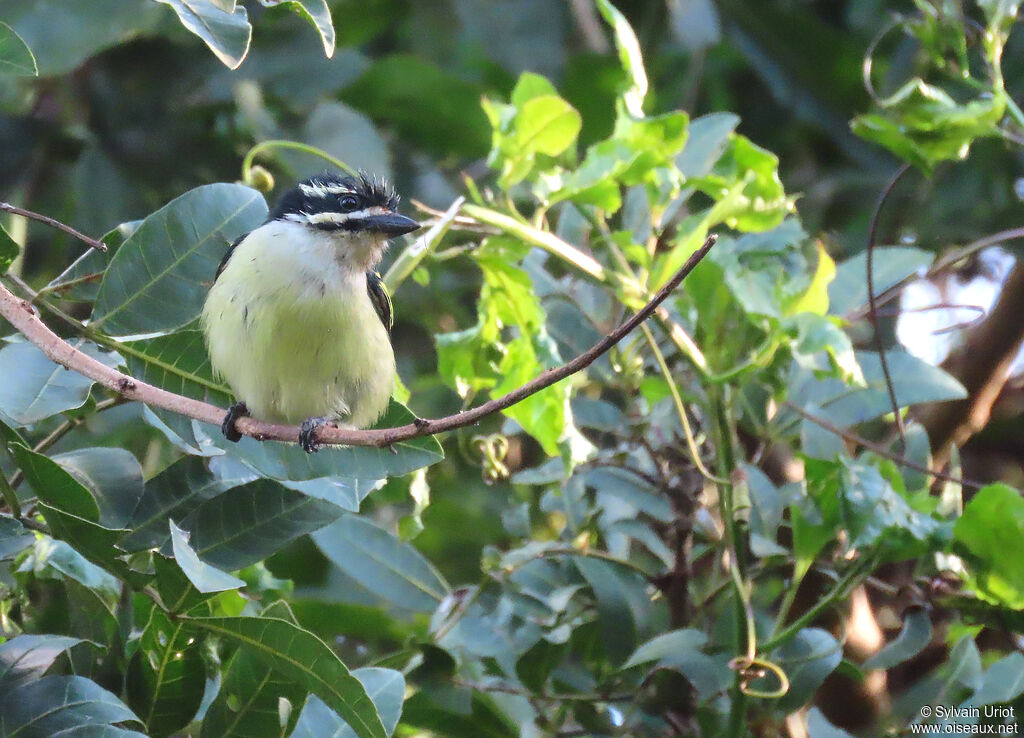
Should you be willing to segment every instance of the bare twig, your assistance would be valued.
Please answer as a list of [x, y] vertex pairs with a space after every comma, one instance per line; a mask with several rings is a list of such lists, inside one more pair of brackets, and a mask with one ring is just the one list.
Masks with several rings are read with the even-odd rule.
[[871, 219], [866, 252], [866, 274], [869, 308], [868, 317], [871, 324], [882, 370], [890, 399], [897, 429], [902, 445], [906, 448], [905, 431], [881, 335], [879, 329], [877, 306], [874, 286], [873, 259], [878, 223], [882, 208], [899, 181], [910, 168], [910, 164], [904, 164], [897, 171], [878, 199]]
[[[505, 395], [491, 400], [473, 409], [435, 420], [420, 419], [415, 423], [388, 429], [352, 430], [325, 426], [317, 436], [322, 444], [383, 447], [418, 437], [430, 435], [471, 425], [485, 417], [501, 411], [587, 367], [646, 320], [708, 253], [716, 241], [716, 235], [711, 235], [683, 266], [644, 307], [586, 351], [559, 367], [546, 370], [533, 380]], [[220, 425], [227, 411], [207, 403], [182, 396], [145, 383], [107, 366], [74, 348], [51, 331], [38, 317], [30, 304], [0, 285], [0, 314], [53, 361], [92, 379], [129, 400], [138, 401], [215, 425]], [[262, 440], [295, 441], [299, 438], [299, 426], [273, 424], [250, 418], [240, 418], [235, 425], [240, 433]]]
[[789, 401], [785, 401], [784, 405], [802, 417], [828, 431], [844, 439], [869, 450], [877, 455], [895, 462], [904, 467], [927, 474], [935, 478], [959, 484], [967, 488], [980, 489], [985, 485], [941, 472], [913, 462], [906, 458], [889, 450], [885, 447], [862, 437], [846, 429], [840, 427], [821, 417], [809, 412]]
[[102, 242], [85, 235], [73, 228], [61, 222], [47, 216], [31, 211], [23, 209], [6, 202], [0, 201], [0, 210], [41, 222], [66, 233], [85, 243], [95, 249], [103, 252], [107, 251], [107, 246]]

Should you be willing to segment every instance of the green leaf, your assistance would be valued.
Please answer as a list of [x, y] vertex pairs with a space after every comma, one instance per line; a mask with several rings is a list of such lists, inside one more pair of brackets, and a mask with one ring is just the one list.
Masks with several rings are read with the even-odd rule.
[[[3, 717], [3, 728], [5, 737], [21, 736], [25, 738], [64, 735], [63, 731], [89, 726], [97, 731], [102, 727], [125, 722], [140, 723], [138, 717], [115, 696], [92, 681], [78, 676], [60, 676], [52, 675], [19, 686], [0, 695], [0, 713]], [[90, 735], [86, 732], [78, 735]], [[127, 733], [134, 736], [139, 733]]]
[[329, 8], [325, 0], [259, 0], [265, 7], [287, 7], [308, 21], [315, 27], [321, 38], [324, 48], [325, 55], [329, 57], [333, 56], [335, 48], [335, 32]]
[[204, 41], [222, 63], [230, 69], [235, 69], [241, 64], [248, 52], [252, 31], [245, 8], [239, 4], [228, 11], [211, 0], [156, 0], [158, 2], [168, 5], [174, 10], [183, 26]]
[[13, 558], [26, 548], [32, 544], [35, 539], [35, 535], [18, 521], [6, 514], [0, 514], [0, 560]]
[[[394, 670], [374, 667], [364, 667], [351, 672], [364, 686], [375, 706], [388, 735], [392, 734], [397, 726], [401, 714], [405, 690], [405, 681], [402, 673]], [[356, 732], [320, 699], [312, 694], [307, 700], [295, 729], [289, 738], [356, 738]]]
[[154, 338], [121, 343], [120, 348], [132, 376], [171, 392], [215, 404], [228, 404], [231, 396], [230, 389], [215, 378], [203, 340], [203, 334], [197, 330], [184, 330]]
[[1017, 652], [1013, 652], [999, 660], [986, 670], [981, 685], [972, 697], [963, 703], [962, 707], [981, 707], [988, 705], [1009, 703], [1024, 693], [1024, 655]]
[[186, 456], [168, 467], [155, 477], [146, 482], [144, 491], [132, 516], [129, 527], [133, 531], [121, 544], [125, 550], [133, 552], [162, 546], [168, 538], [167, 520], [183, 520], [203, 503], [233, 487], [253, 481], [257, 475], [253, 472], [240, 470], [235, 474], [222, 478], [211, 474], [202, 458]]
[[20, 253], [20, 246], [13, 239], [2, 225], [0, 225], [0, 275], [5, 274], [11, 265]]
[[138, 220], [120, 224], [103, 236], [102, 240], [109, 248], [105, 252], [94, 249], [89, 249], [79, 257], [66, 269], [47, 284], [46, 289], [66, 299], [90, 302], [95, 300], [103, 275], [117, 251], [123, 243], [143, 222]]
[[915, 510], [881, 473], [877, 468], [866, 463], [844, 459], [840, 477], [840, 499], [846, 524], [850, 531], [852, 547], [878, 546], [887, 550], [898, 558], [906, 558], [923, 553], [925, 549], [924, 543], [940, 532], [939, 522], [929, 515]]
[[143, 494], [143, 470], [136, 458], [125, 449], [113, 448], [84, 448], [50, 457], [90, 491], [100, 510], [100, 520], [107, 528], [126, 528]]
[[967, 634], [961, 637], [950, 651], [949, 660], [950, 673], [948, 679], [949, 684], [959, 684], [972, 690], [977, 690], [983, 684], [983, 673], [980, 653], [975, 643], [972, 635]]
[[[226, 441], [218, 429], [205, 426], [212, 434], [211, 441], [231, 456], [242, 461], [266, 476], [279, 480], [301, 481], [337, 476], [362, 480], [376, 480], [403, 475], [422, 467], [428, 466], [444, 458], [439, 442], [432, 435], [399, 442], [385, 448], [332, 446], [322, 448], [315, 454], [308, 454], [295, 443], [261, 442], [245, 436], [236, 445]], [[415, 416], [406, 408], [392, 399], [387, 411], [374, 427], [387, 428], [411, 423]]]
[[344, 515], [333, 524], [314, 533], [312, 537], [322, 552], [347, 575], [379, 596], [403, 609], [426, 613], [433, 612], [448, 593], [450, 588], [441, 575], [416, 549], [365, 519], [352, 515]]
[[32, 51], [38, 66], [39, 74], [46, 77], [66, 74], [80, 66], [86, 59], [104, 49], [142, 33], [154, 30], [163, 14], [155, 3], [126, 3], [121, 0], [94, 0], [72, 3], [41, 3], [36, 0], [3, 0], [3, 20], [14, 28]]
[[240, 588], [246, 585], [245, 581], [202, 562], [193, 549], [189, 546], [187, 534], [174, 524], [173, 520], [168, 520], [174, 557], [188, 579], [198, 592], [205, 594], [226, 591]]
[[129, 703], [144, 721], [148, 735], [156, 737], [168, 736], [188, 724], [198, 709], [204, 692], [205, 670], [202, 654], [202, 638], [197, 638], [184, 619], [172, 619], [158, 607], [152, 607], [150, 617], [128, 669], [126, 683]]
[[906, 614], [901, 632], [895, 639], [865, 661], [862, 666], [864, 670], [886, 670], [909, 660], [921, 652], [931, 642], [932, 632], [931, 616], [923, 606], [909, 610]]
[[[0, 385], [0, 411], [22, 425], [32, 425], [55, 414], [82, 406], [88, 398], [93, 384], [92, 380], [52, 362], [33, 344], [25, 342], [6, 345], [0, 352], [0, 375], [5, 379]], [[116, 366], [118, 360], [116, 355], [103, 352], [90, 342], [80, 340], [73, 343], [79, 350], [109, 366]]]
[[613, 29], [617, 49], [622, 66], [631, 80], [631, 85], [623, 94], [623, 99], [630, 114], [638, 118], [643, 117], [643, 103], [648, 87], [648, 83], [639, 42], [632, 28], [623, 14], [619, 11], [607, 0], [597, 0], [599, 9], [605, 20]]
[[[220, 688], [202, 722], [200, 738], [249, 738], [288, 735], [294, 738], [300, 707], [308, 692], [303, 686], [283, 676], [250, 651], [238, 648], [227, 665]], [[295, 623], [295, 617], [285, 601], [277, 601], [263, 610], [262, 617], [275, 617]]]
[[706, 645], [708, 638], [703, 632], [692, 629], [679, 629], [662, 634], [640, 645], [620, 668], [626, 669], [639, 664], [651, 662], [674, 661], [694, 651], [699, 651]]
[[[816, 414], [822, 415], [839, 427], [847, 427], [871, 420], [892, 411], [892, 407], [878, 355], [873, 352], [856, 352], [856, 363], [861, 368], [866, 387], [850, 387], [845, 381], [831, 377], [817, 378], [812, 371], [794, 369], [787, 382], [790, 401]], [[966, 391], [951, 375], [902, 351], [888, 351], [886, 355], [899, 407], [922, 403], [961, 399], [966, 396]], [[792, 416], [782, 413], [779, 422], [793, 423]]]
[[785, 314], [792, 315], [807, 312], [823, 317], [828, 311], [829, 304], [828, 287], [836, 275], [836, 265], [825, 249], [822, 243], [817, 241], [818, 263], [810, 284], [805, 291], [794, 300], [789, 302], [785, 308]]
[[301, 494], [268, 479], [258, 480], [233, 488], [202, 503], [178, 524], [191, 535], [190, 542], [198, 556], [218, 568], [237, 570], [255, 563], [278, 551], [294, 539], [328, 525], [342, 514], [341, 508]]
[[[842, 648], [831, 634], [819, 628], [805, 628], [798, 633], [794, 639], [772, 653], [772, 661], [784, 669], [790, 680], [790, 691], [776, 703], [780, 710], [791, 711], [803, 706], [810, 700], [817, 689], [822, 683], [836, 668], [842, 659]], [[769, 674], [764, 680], [754, 681], [750, 686], [757, 689], [772, 689], [778, 686], [776, 678]]]
[[22, 684], [39, 680], [60, 655], [72, 647], [82, 642], [81, 639], [55, 635], [41, 635], [23, 634], [6, 641], [0, 645], [0, 686], [5, 692]]
[[676, 159], [676, 165], [686, 178], [699, 178], [708, 174], [727, 148], [731, 135], [740, 122], [739, 117], [731, 113], [719, 112], [698, 117], [689, 124], [689, 135], [685, 147]]
[[979, 597], [987, 601], [1016, 609], [1024, 609], [1024, 501], [1017, 490], [1001, 483], [985, 487], [976, 494], [965, 507], [963, 514], [954, 525], [954, 540], [970, 554], [971, 562], [969, 579]]
[[[353, 107], [363, 111], [376, 120], [394, 127], [404, 139], [437, 156], [455, 155], [464, 158], [484, 157], [488, 150], [490, 136], [487, 118], [479, 106], [481, 88], [440, 69], [419, 56], [397, 55], [375, 61], [358, 80], [342, 92], [342, 100]], [[422, 121], [431, 121], [431, 125], [425, 127]]]
[[[875, 249], [873, 261], [873, 282], [877, 294], [881, 294], [905, 278], [930, 265], [934, 257], [933, 253], [921, 249], [906, 247], [880, 247]], [[867, 304], [866, 261], [866, 253], [862, 252], [844, 261], [838, 265], [835, 278], [828, 288], [832, 314], [844, 315]]]
[[243, 185], [217, 183], [196, 188], [180, 196], [148, 217], [117, 251], [102, 281], [93, 312], [93, 324], [110, 334], [120, 336], [168, 331], [184, 326], [199, 315], [208, 287], [229, 244], [239, 236], [261, 224], [267, 214], [266, 204], [261, 194]]
[[652, 609], [646, 591], [646, 584], [636, 572], [608, 562], [580, 556], [574, 559], [574, 563], [593, 590], [606, 654], [611, 662], [616, 665], [624, 662], [634, 650], [638, 641], [652, 626]]
[[387, 738], [387, 734], [375, 707], [361, 682], [355, 678], [327, 645], [314, 635], [287, 621], [273, 618], [237, 618], [198, 618], [187, 621], [193, 626], [231, 641], [257, 656], [283, 675], [295, 681], [318, 696], [353, 728], [359, 738]]
[[[38, 76], [38, 68], [34, 57], [30, 49], [23, 39], [6, 23], [0, 22], [0, 75], [15, 76]], [[4, 272], [2, 236], [0, 236], [0, 273]]]

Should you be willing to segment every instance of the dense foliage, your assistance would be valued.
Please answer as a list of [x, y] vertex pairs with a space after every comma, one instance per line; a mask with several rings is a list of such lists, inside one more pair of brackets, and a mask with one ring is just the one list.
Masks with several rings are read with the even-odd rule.
[[[651, 0], [637, 3], [453, 0], [449, 3], [191, 0], [0, 1], [0, 196], [104, 239], [107, 253], [13, 215], [0, 230], [0, 280], [78, 349], [147, 383], [227, 408], [231, 393], [211, 371], [195, 318], [226, 246], [264, 220], [275, 194], [329, 164], [390, 176], [430, 228], [392, 248], [383, 277], [394, 296], [400, 385], [381, 428], [453, 412], [507, 392], [590, 347], [666, 282], [712, 232], [720, 242], [655, 316], [586, 371], [540, 392], [473, 428], [384, 447], [327, 448], [310, 457], [293, 444], [225, 441], [216, 427], [130, 402], [49, 360], [36, 346], [8, 328], [0, 360], [0, 736], [444, 736], [877, 735], [923, 722], [1012, 726], [1024, 700], [1024, 660], [1015, 637], [1024, 603], [1024, 499], [1008, 484], [962, 485], [957, 452], [942, 478], [929, 475], [929, 435], [911, 421], [904, 440], [891, 433], [893, 411], [963, 398], [956, 378], [890, 345], [885, 366], [867, 327], [864, 243], [874, 201], [902, 159], [931, 180], [914, 191], [914, 213], [873, 257], [876, 294], [932, 263], [935, 233], [949, 243], [1013, 223], [1024, 118], [1006, 85], [1024, 58], [1008, 52], [1018, 2], [915, 0], [891, 18], [875, 0], [840, 3]], [[869, 608], [890, 639], [884, 648], [858, 652], [852, 610]]]

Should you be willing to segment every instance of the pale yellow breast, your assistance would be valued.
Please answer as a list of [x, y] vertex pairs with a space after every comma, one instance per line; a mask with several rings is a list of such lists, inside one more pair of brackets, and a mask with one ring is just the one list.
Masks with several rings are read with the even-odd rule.
[[277, 422], [299, 423], [309, 417], [328, 417], [354, 428], [371, 426], [386, 408], [394, 387], [395, 365], [389, 338], [367, 294], [365, 274], [344, 268], [335, 257], [339, 247], [335, 237], [304, 232], [298, 224], [275, 222], [258, 229], [239, 245], [210, 292], [201, 318], [213, 367], [229, 383], [238, 400], [245, 402], [253, 416]]

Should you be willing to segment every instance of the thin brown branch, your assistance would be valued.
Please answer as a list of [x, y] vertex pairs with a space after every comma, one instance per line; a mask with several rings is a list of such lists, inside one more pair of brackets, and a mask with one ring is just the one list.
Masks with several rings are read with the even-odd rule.
[[[651, 299], [644, 307], [586, 351], [559, 367], [546, 370], [534, 379], [509, 393], [469, 410], [434, 420], [421, 419], [415, 423], [388, 429], [350, 430], [325, 426], [317, 435], [321, 444], [383, 447], [418, 437], [430, 435], [471, 425], [490, 415], [501, 411], [546, 388], [586, 368], [645, 321], [710, 251], [718, 237], [711, 235], [674, 276]], [[50, 359], [95, 381], [129, 400], [137, 401], [219, 426], [227, 411], [207, 403], [182, 396], [145, 383], [107, 366], [74, 348], [55, 334], [39, 319], [31, 305], [0, 285], [0, 314]], [[253, 418], [240, 418], [235, 425], [239, 432], [258, 439], [294, 442], [299, 438], [299, 426], [266, 423]]]
[[968, 394], [965, 399], [936, 404], [922, 409], [919, 416], [934, 446], [936, 463], [942, 464], [948, 458], [952, 444], [961, 445], [987, 424], [994, 404], [1009, 377], [1009, 371], [1024, 342], [1024, 322], [1020, 319], [1024, 311], [1024, 264], [1018, 262], [1011, 270], [988, 317], [969, 333], [963, 346], [943, 363], [943, 367], [961, 382]]
[[910, 164], [904, 164], [897, 171], [877, 201], [870, 225], [866, 253], [866, 276], [869, 308], [868, 317], [873, 329], [874, 338], [894, 415], [896, 426], [902, 445], [906, 448], [905, 429], [897, 400], [885, 350], [879, 329], [878, 314], [874, 285], [873, 260], [878, 225], [881, 211], [886, 201], [902, 177], [910, 168]]
[[784, 401], [784, 405], [802, 417], [828, 431], [848, 441], [867, 449], [877, 455], [895, 462], [900, 465], [913, 470], [927, 474], [937, 479], [952, 482], [973, 489], [980, 489], [985, 485], [932, 469], [924, 465], [919, 464], [891, 451], [885, 447], [862, 437], [846, 429], [840, 427], [821, 417], [809, 412], [789, 401]]
[[0, 210], [31, 219], [43, 223], [66, 233], [85, 243], [95, 249], [103, 252], [107, 251], [107, 246], [101, 241], [94, 239], [63, 223], [47, 216], [31, 211], [23, 209], [6, 202], [0, 201]]

